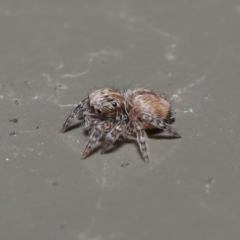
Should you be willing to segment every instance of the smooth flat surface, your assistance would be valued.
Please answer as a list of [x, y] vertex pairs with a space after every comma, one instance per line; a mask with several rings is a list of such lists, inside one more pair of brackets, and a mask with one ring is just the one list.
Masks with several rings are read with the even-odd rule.
[[[240, 173], [239, 142], [240, 38], [240, 4], [236, 1], [194, 0], [174, 1], [144, 0], [120, 1], [34, 1], [30, 0], [14, 1], [1, 0], [0, 5], [0, 30], [1, 34], [0, 55], [0, 204], [0, 239], [49, 240], [143, 240], [147, 239], [180, 240], [227, 240], [240, 239]], [[62, 124], [74, 106], [95, 88], [114, 84], [120, 88], [128, 85], [153, 89], [168, 96], [172, 101], [177, 113], [175, 127], [182, 135], [182, 139], [170, 140], [156, 136], [149, 139], [151, 164], [147, 165], [142, 161], [136, 144], [130, 141], [119, 145], [105, 155], [101, 155], [98, 147], [86, 160], [80, 160], [81, 153], [88, 138], [80, 127], [63, 134], [59, 132]], [[122, 168], [123, 163], [130, 163]]]

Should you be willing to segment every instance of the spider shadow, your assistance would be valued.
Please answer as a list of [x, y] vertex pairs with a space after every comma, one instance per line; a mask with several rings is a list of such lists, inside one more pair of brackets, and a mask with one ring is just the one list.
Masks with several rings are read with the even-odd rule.
[[[121, 140], [117, 140], [113, 145], [109, 146], [108, 150], [104, 152], [105, 153], [101, 155], [108, 154], [109, 154], [115, 151], [121, 147], [126, 143], [130, 143], [134, 144], [137, 142], [133, 139], [119, 139]], [[102, 141], [100, 141], [97, 146], [93, 147], [93, 148], [89, 154], [88, 154], [87, 158], [96, 153], [100, 151], [102, 146]], [[86, 134], [87, 136], [87, 133]]]
[[148, 136], [148, 138], [153, 139], [159, 139], [157, 140], [164, 139], [170, 140], [174, 139], [178, 139], [181, 138], [181, 137], [180, 133], [179, 135], [170, 135], [172, 134], [166, 135], [157, 135], [162, 133], [165, 131], [158, 129], [150, 129], [152, 130], [147, 130], [146, 132]]
[[71, 126], [69, 126], [65, 132], [69, 132], [70, 131], [78, 128], [82, 126], [82, 123], [80, 122], [78, 123], [77, 123]]
[[[140, 155], [141, 157], [141, 153], [135, 136], [133, 134], [132, 136], [122, 137], [116, 141], [113, 145], [109, 146], [108, 150], [103, 154], [108, 154], [118, 150], [120, 148], [125, 144], [127, 143], [130, 144], [135, 144]], [[165, 132], [159, 129], [152, 129], [150, 130], [146, 130], [147, 135], [149, 139], [159, 139], [157, 140], [164, 139], [169, 140], [181, 138], [181, 136], [167, 135], [158, 135]], [[92, 149], [88, 156], [89, 157], [94, 154], [101, 150], [102, 145], [102, 141], [100, 141], [99, 144]], [[82, 126], [82, 123], [80, 122], [69, 127], [66, 131], [67, 132], [78, 128]], [[87, 131], [83, 131], [83, 132], [85, 136], [89, 136], [88, 132]]]
[[[141, 157], [141, 153], [135, 136], [130, 136], [130, 138], [128, 138], [120, 137], [113, 145], [109, 146], [108, 150], [103, 154], [109, 154], [113, 152], [118, 150], [120, 148], [125, 144], [127, 143], [130, 144], [135, 144], [140, 155]], [[159, 139], [157, 140], [164, 139], [169, 140], [181, 138], [181, 136], [165, 135], [157, 135], [159, 134], [163, 132], [164, 131], [157, 129], [153, 129], [155, 130], [148, 130], [146, 131], [148, 136], [148, 138], [153, 139]], [[102, 145], [102, 141], [100, 141], [98, 146], [94, 147], [90, 153], [89, 153], [88, 157], [96, 153], [101, 150]], [[84, 131], [85, 135], [88, 136], [87, 132]]]

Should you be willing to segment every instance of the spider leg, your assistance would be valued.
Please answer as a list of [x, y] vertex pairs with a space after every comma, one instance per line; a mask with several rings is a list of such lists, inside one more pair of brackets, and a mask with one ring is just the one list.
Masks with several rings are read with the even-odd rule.
[[67, 131], [68, 127], [72, 124], [75, 119], [76, 119], [80, 120], [83, 116], [83, 114], [87, 107], [87, 100], [89, 99], [85, 98], [82, 102], [79, 103], [77, 107], [73, 110], [69, 116], [65, 121], [62, 127], [61, 132], [63, 132], [63, 133]]
[[93, 118], [90, 114], [89, 116], [87, 112], [84, 117], [84, 125], [86, 132], [87, 130], [89, 134], [91, 134], [93, 129], [94, 129], [94, 127], [98, 125], [101, 121], [101, 120], [97, 118]]
[[92, 125], [91, 128], [91, 132], [89, 140], [86, 144], [85, 148], [82, 155], [82, 159], [85, 159], [87, 157], [91, 150], [93, 145], [97, 142], [105, 135], [107, 131], [109, 131], [111, 124], [108, 122], [104, 121], [99, 123], [93, 127]]
[[110, 132], [107, 134], [102, 144], [102, 149], [101, 154], [104, 154], [108, 147], [112, 144], [118, 139], [120, 135], [124, 133], [126, 129], [126, 122], [124, 121], [121, 121], [117, 122]]
[[179, 133], [172, 127], [169, 124], [164, 121], [164, 119], [158, 116], [154, 115], [153, 116], [149, 114], [145, 113], [144, 113], [140, 115], [140, 119], [144, 120], [149, 123], [156, 127], [156, 128], [169, 132], [171, 134], [173, 134], [173, 136], [181, 138], [179, 137], [181, 137]]
[[143, 126], [138, 120], [135, 120], [132, 122], [133, 126], [133, 131], [136, 133], [137, 141], [138, 144], [143, 158], [146, 163], [148, 163], [150, 162], [150, 158], [148, 149], [147, 140], [148, 138]]

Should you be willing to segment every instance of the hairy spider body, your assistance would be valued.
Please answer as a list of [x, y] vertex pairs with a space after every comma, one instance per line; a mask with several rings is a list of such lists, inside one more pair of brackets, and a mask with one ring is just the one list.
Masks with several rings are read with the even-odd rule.
[[181, 137], [170, 125], [174, 120], [174, 112], [168, 100], [162, 95], [150, 90], [139, 88], [130, 90], [130, 89], [122, 92], [115, 89], [107, 88], [102, 88], [94, 91], [84, 98], [72, 112], [63, 124], [61, 131], [65, 132], [74, 121], [76, 119], [82, 121], [86, 130], [90, 133], [90, 137], [83, 152], [82, 157], [84, 159], [88, 156], [94, 144], [99, 141], [102, 141], [102, 149], [101, 153], [105, 152], [109, 146], [113, 144], [120, 136], [125, 136], [130, 135], [136, 137], [142, 156], [145, 162], [149, 162], [150, 160], [147, 142], [147, 135], [145, 130], [152, 129], [158, 129], [169, 132], [176, 137]]
[[139, 116], [141, 120], [143, 125], [146, 130], [149, 129], [159, 128], [159, 127], [152, 124], [144, 118], [143, 113], [153, 116], [158, 116], [164, 120], [162, 121], [168, 122], [170, 123], [174, 121], [174, 116], [173, 111], [171, 105], [167, 100], [166, 98], [159, 94], [153, 91], [146, 89], [135, 89], [133, 90], [127, 90], [125, 94], [125, 98], [126, 100], [127, 98], [130, 103], [130, 107], [129, 105], [128, 110], [133, 116], [133, 118], [138, 118]]

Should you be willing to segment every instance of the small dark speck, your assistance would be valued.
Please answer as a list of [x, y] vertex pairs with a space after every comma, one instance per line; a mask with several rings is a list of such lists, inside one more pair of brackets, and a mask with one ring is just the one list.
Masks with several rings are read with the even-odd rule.
[[207, 181], [208, 186], [209, 185], [213, 183], [214, 181], [214, 179], [210, 177]]
[[59, 184], [57, 182], [53, 182], [52, 185], [53, 186], [57, 186]]
[[64, 223], [63, 225], [62, 223], [60, 226], [60, 229], [64, 229], [65, 227]]
[[122, 167], [128, 166], [130, 164], [128, 163], [122, 163], [121, 166]]
[[16, 136], [17, 134], [18, 133], [14, 131], [10, 133], [10, 136]]
[[38, 125], [36, 128], [37, 129], [39, 129]]
[[18, 122], [18, 119], [16, 118], [12, 119], [9, 119], [9, 122], [16, 123]]
[[19, 101], [17, 100], [15, 100], [14, 103], [15, 105], [19, 105]]
[[25, 87], [27, 87], [32, 83], [28, 80], [26, 80], [22, 83], [24, 83]]

